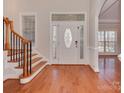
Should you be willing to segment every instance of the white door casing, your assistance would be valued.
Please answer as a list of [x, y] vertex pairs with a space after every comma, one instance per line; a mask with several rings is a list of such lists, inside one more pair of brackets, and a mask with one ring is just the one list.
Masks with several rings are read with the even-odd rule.
[[[51, 29], [50, 30], [50, 60], [51, 64], [88, 64], [87, 59], [88, 59], [87, 56], [87, 51], [88, 53], [87, 48], [88, 50], [87, 43], [87, 39], [86, 22], [84, 21], [51, 21], [50, 24]], [[66, 34], [64, 33], [69, 34], [71, 33], [71, 35], [69, 35], [69, 41], [70, 40], [72, 40], [71, 43], [66, 45], [65, 39], [66, 37], [67, 39], [68, 35], [64, 35]], [[55, 42], [53, 40], [53, 36], [54, 32], [56, 32], [56, 45]], [[66, 30], [70, 30], [71, 31], [66, 31]], [[56, 31], [53, 31], [55, 30], [55, 29], [56, 27]], [[83, 47], [82, 49], [80, 48]], [[54, 28], [54, 30], [52, 29]]]

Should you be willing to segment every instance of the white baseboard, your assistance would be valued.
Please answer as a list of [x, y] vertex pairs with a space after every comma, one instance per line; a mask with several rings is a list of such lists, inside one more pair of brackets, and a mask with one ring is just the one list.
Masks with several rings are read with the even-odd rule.
[[91, 65], [90, 66], [94, 72], [99, 72], [99, 69], [94, 67]]

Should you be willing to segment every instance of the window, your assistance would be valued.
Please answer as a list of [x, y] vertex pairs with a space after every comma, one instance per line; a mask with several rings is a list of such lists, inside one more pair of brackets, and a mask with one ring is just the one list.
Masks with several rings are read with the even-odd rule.
[[98, 46], [99, 52], [104, 52], [104, 31], [99, 31], [98, 34]]
[[99, 31], [98, 34], [98, 46], [99, 52], [103, 52], [112, 53], [116, 52], [116, 35], [117, 37], [116, 31]]
[[36, 31], [35, 23], [36, 25], [35, 15], [33, 14], [34, 15], [30, 14], [24, 14], [20, 17], [22, 18], [21, 22], [22, 20], [22, 32], [23, 36], [27, 38], [27, 39], [32, 41], [32, 44], [34, 47], [35, 43], [35, 29]]

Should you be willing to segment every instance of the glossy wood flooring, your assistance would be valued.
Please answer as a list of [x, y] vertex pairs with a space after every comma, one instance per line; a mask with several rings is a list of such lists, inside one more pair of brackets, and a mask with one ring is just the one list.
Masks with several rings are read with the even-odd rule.
[[99, 63], [100, 71], [99, 73], [92, 72], [94, 71], [88, 66], [51, 66], [47, 66], [40, 74], [29, 83], [25, 85], [20, 85], [18, 80], [9, 80], [4, 83], [4, 93], [120, 93], [120, 63], [117, 59], [117, 57], [110, 57], [112, 56], [106, 57], [102, 57], [102, 55], [99, 59]]

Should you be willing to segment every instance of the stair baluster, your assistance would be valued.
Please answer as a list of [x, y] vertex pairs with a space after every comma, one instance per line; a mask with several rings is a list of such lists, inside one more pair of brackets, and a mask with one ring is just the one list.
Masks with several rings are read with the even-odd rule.
[[[29, 54], [28, 49], [29, 51], [28, 47], [28, 43], [26, 44], [27, 48], [27, 63], [28, 65], [29, 63], [29, 58], [28, 60], [29, 57], [28, 52]], [[27, 64], [27, 75], [28, 74], [29, 76], [28, 66]]]
[[19, 62], [18, 66], [21, 67], [21, 66], [20, 62], [21, 64], [20, 56], [20, 37], [19, 39], [19, 43], [18, 47], [19, 51]]
[[[6, 50], [9, 50], [9, 55], [11, 55], [10, 61], [17, 62], [19, 62], [18, 67], [23, 67], [23, 77], [26, 77], [31, 74], [32, 70], [31, 64], [32, 60], [31, 58], [32, 56], [31, 57], [32, 53], [32, 45], [30, 40], [28, 40], [21, 36], [17, 33], [14, 31], [13, 22], [14, 21], [8, 20], [10, 19], [4, 17], [4, 20], [3, 20], [6, 25], [6, 33], [6, 38], [5, 36], [4, 39], [5, 41], [5, 37], [6, 39], [6, 41], [3, 47], [5, 47]], [[10, 26], [10, 33], [9, 30], [9, 24]], [[9, 36], [7, 36], [7, 35], [11, 35]], [[10, 38], [10, 42], [9, 41]], [[9, 46], [10, 43], [10, 47]]]
[[29, 45], [30, 43], [30, 75], [32, 72], [32, 58], [31, 60], [32, 56], [31, 57], [32, 53], [32, 43], [30, 41]]
[[12, 49], [13, 45], [12, 38], [13, 38], [12, 35], [13, 35], [11, 31], [11, 43], [10, 41], [11, 47], [10, 51], [11, 53], [11, 60], [10, 58], [11, 62], [13, 59], [13, 55], [12, 57], [13, 53]]

